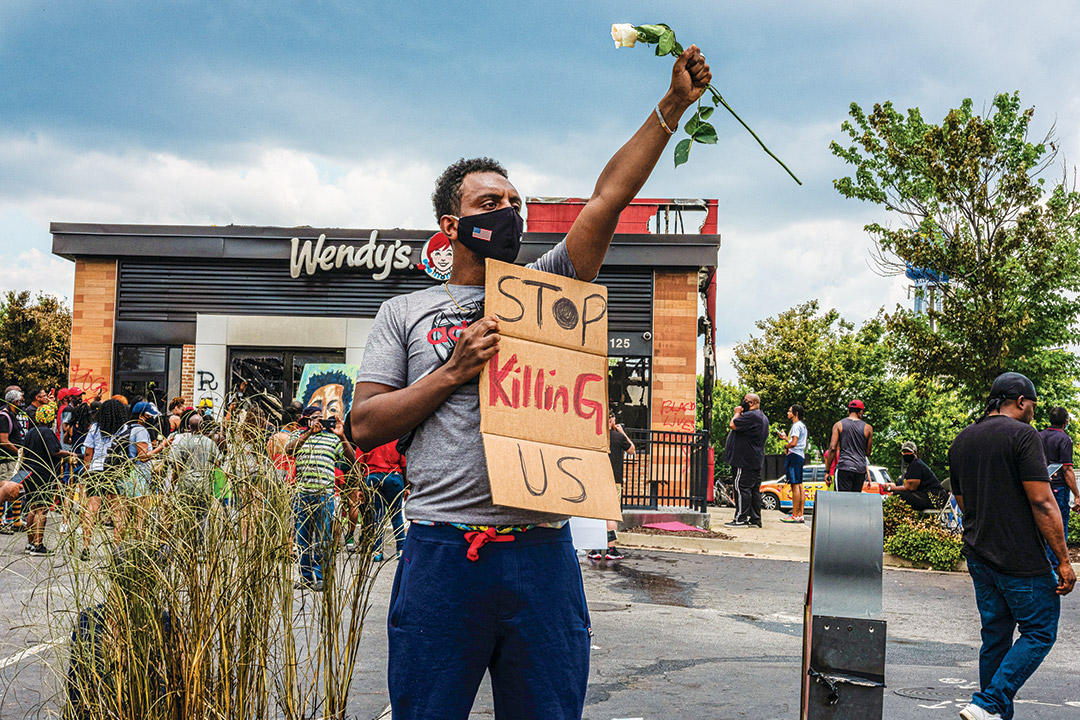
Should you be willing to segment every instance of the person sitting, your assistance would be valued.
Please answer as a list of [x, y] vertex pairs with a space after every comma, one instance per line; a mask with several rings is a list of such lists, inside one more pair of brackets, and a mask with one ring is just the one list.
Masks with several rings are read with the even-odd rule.
[[908, 440], [901, 447], [903, 466], [902, 474], [903, 484], [892, 483], [886, 486], [889, 491], [895, 493], [916, 511], [943, 508], [948, 501], [948, 494], [944, 489], [933, 471], [918, 457], [916, 444]]

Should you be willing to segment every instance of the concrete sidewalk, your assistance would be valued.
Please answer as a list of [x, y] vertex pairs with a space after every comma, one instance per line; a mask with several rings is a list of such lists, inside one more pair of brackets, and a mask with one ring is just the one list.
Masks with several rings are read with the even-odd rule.
[[[809, 561], [813, 515], [808, 513], [804, 524], [784, 523], [780, 519], [787, 516], [788, 512], [762, 511], [762, 528], [752, 527], [725, 528], [724, 523], [731, 521], [734, 515], [733, 508], [717, 508], [709, 506], [710, 529], [732, 536], [731, 540], [671, 535], [651, 535], [629, 532], [618, 532], [618, 545], [630, 548], [657, 549], [681, 552], [755, 557], [799, 561]], [[927, 569], [926, 567], [884, 552], [883, 565], [890, 567]], [[962, 560], [955, 570], [966, 571], [966, 565]]]
[[812, 523], [812, 515], [808, 515], [805, 524], [791, 524], [780, 522], [788, 513], [763, 511], [762, 528], [750, 527], [725, 528], [724, 523], [731, 521], [734, 515], [733, 508], [718, 508], [709, 506], [710, 529], [732, 536], [732, 540], [690, 537], [673, 535], [651, 535], [629, 532], [618, 532], [619, 544], [628, 547], [649, 548], [702, 553], [761, 557], [778, 559], [808, 561]]

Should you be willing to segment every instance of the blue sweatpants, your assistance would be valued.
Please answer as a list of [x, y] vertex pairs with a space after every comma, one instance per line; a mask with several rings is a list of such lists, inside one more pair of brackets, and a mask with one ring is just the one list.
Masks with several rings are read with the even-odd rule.
[[491, 542], [479, 548], [479, 559], [474, 562], [465, 556], [469, 546], [463, 531], [447, 525], [411, 525], [393, 584], [388, 622], [389, 650], [388, 680], [394, 720], [467, 720], [484, 671], [490, 671], [496, 720], [581, 720], [588, 677], [591, 626], [579, 568], [568, 525], [560, 529], [536, 528], [516, 535], [512, 542]]

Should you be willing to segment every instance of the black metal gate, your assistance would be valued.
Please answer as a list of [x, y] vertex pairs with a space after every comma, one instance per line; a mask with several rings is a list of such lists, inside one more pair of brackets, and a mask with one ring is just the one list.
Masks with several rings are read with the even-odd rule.
[[708, 462], [708, 437], [704, 431], [691, 432], [659, 431], [627, 428], [626, 431], [636, 448], [637, 454], [624, 456], [622, 505], [624, 509], [657, 509], [662, 506], [686, 508], [698, 512], [706, 512], [706, 497]]

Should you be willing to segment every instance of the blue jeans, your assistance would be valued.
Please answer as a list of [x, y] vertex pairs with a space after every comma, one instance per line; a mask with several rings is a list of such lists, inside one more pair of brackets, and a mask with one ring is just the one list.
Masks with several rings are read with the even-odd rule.
[[[1033, 577], [1019, 577], [1002, 574], [969, 554], [967, 558], [968, 571], [972, 578], [982, 627], [982, 644], [979, 659], [980, 692], [973, 694], [973, 703], [1008, 720], [1013, 717], [1013, 697], [1038, 667], [1054, 645], [1060, 612], [1060, 597], [1056, 592], [1057, 580], [1053, 572]], [[1018, 627], [1020, 635], [1014, 644], [1012, 635]]]
[[378, 530], [374, 544], [374, 552], [379, 554], [382, 550], [383, 538], [382, 524], [389, 508], [391, 524], [395, 538], [396, 550], [400, 553], [404, 544], [405, 533], [402, 509], [403, 503], [404, 480], [401, 473], [392, 472], [390, 473], [370, 473], [365, 479], [366, 484], [373, 491], [371, 499], [375, 514], [374, 519], [375, 526]]
[[[1066, 541], [1067, 543], [1069, 529], [1070, 511], [1069, 498], [1070, 492], [1068, 486], [1051, 486], [1052, 492], [1060, 510], [1061, 514]], [[1056, 568], [1059, 564], [1056, 556], [1047, 542], [1046, 547], [1047, 556], [1052, 566]]]
[[578, 563], [568, 525], [560, 529], [536, 528], [514, 535], [514, 541], [489, 543], [479, 548], [477, 561], [468, 560], [465, 532], [448, 525], [427, 526], [411, 524], [393, 584], [388, 621], [388, 682], [394, 720], [466, 720], [486, 670], [490, 673], [496, 718], [560, 720], [581, 720], [588, 678], [591, 626]]
[[332, 492], [323, 493], [311, 492], [299, 492], [294, 499], [294, 508], [296, 519], [296, 540], [299, 550], [299, 560], [301, 579], [306, 582], [321, 581], [323, 577], [322, 570], [323, 563], [333, 558], [330, 552], [335, 503]]

